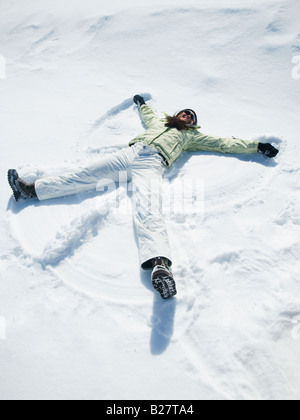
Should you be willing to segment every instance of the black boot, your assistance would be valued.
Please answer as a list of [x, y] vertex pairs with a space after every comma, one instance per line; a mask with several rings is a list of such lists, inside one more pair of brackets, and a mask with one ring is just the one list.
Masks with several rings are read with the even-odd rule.
[[167, 259], [160, 257], [156, 257], [152, 262], [153, 267], [152, 278], [153, 287], [158, 291], [163, 299], [167, 299], [176, 295], [177, 294], [176, 285], [173, 275], [169, 267], [169, 263]]
[[36, 198], [37, 196], [34, 183], [29, 183], [20, 178], [16, 170], [12, 169], [11, 168], [8, 172], [8, 181], [11, 188], [12, 188], [14, 197], [17, 202], [20, 199], [24, 199], [26, 200]]

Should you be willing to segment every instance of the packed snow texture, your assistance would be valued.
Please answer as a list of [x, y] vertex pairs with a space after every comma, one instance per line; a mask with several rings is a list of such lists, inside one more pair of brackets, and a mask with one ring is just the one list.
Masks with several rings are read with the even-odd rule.
[[[299, 241], [300, 207], [299, 135], [300, 53], [299, 0], [245, 1], [152, 0], [146, 3], [135, 0], [121, 1], [1, 0], [0, 29], [0, 143], [1, 235], [0, 258], [0, 399], [298, 399], [300, 395], [300, 246]], [[202, 132], [223, 137], [231, 136], [271, 143], [280, 149], [277, 159], [269, 160], [260, 155], [221, 155], [209, 153], [185, 153], [166, 173], [164, 181], [166, 208], [178, 297], [164, 302], [151, 286], [150, 271], [140, 271], [131, 213], [130, 188], [123, 185], [112, 191], [97, 191], [46, 202], [14, 203], [6, 178], [7, 168], [15, 168], [29, 181], [84, 165], [122, 148], [144, 129], [132, 96], [141, 93], [159, 115], [172, 114], [185, 107], [196, 109]], [[185, 211], [183, 192], [191, 186], [197, 211]]]

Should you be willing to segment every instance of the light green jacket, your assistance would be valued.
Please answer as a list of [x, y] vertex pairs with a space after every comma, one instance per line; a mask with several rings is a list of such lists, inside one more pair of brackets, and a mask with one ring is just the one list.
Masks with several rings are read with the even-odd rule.
[[139, 142], [155, 147], [167, 161], [169, 166], [173, 164], [176, 159], [185, 151], [198, 151], [215, 152], [235, 154], [254, 153], [258, 153], [258, 141], [246, 141], [241, 139], [231, 138], [221, 138], [205, 135], [199, 132], [197, 127], [192, 127], [188, 130], [184, 130], [180, 131], [175, 128], [169, 128], [165, 126], [166, 120], [158, 117], [148, 105], [142, 105], [140, 109], [142, 119], [147, 129], [144, 133], [138, 136], [129, 143], [130, 146]]

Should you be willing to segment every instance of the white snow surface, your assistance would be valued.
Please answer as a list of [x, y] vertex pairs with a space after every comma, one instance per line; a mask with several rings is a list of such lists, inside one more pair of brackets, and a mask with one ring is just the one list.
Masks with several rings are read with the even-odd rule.
[[[300, 54], [299, 0], [246, 1], [152, 0], [148, 2], [112, 0], [108, 2], [92, 0], [0, 0], [0, 115], [0, 188], [1, 192], [0, 253], [0, 399], [164, 399], [253, 400], [300, 399], [300, 255], [299, 232], [300, 219], [299, 120], [300, 71], [296, 64]], [[167, 213], [178, 297], [164, 302], [151, 286], [150, 271], [140, 271], [128, 191], [123, 187], [109, 193], [92, 192], [57, 200], [14, 203], [6, 178], [7, 169], [14, 168], [29, 181], [86, 164], [123, 147], [144, 129], [131, 97], [140, 92], [159, 115], [171, 114], [185, 107], [195, 108], [204, 133], [270, 142], [281, 149], [277, 159], [269, 160], [260, 155], [239, 156], [204, 153], [185, 153], [164, 176], [165, 197], [172, 197], [178, 208]], [[193, 198], [203, 204], [203, 211], [186, 212], [180, 208], [183, 186], [197, 180], [205, 186]], [[124, 212], [117, 211], [116, 200], [123, 204]]]

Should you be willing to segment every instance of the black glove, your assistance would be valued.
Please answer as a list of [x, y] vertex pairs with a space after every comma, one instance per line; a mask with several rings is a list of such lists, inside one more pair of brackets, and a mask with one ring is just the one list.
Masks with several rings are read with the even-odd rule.
[[136, 104], [140, 107], [141, 107], [141, 106], [146, 104], [144, 99], [143, 97], [139, 95], [135, 95], [133, 99], [133, 100], [135, 103]]
[[269, 158], [273, 158], [276, 157], [279, 152], [279, 150], [274, 147], [270, 144], [269, 143], [263, 144], [265, 143], [259, 143], [258, 148], [259, 151], [263, 154]]

